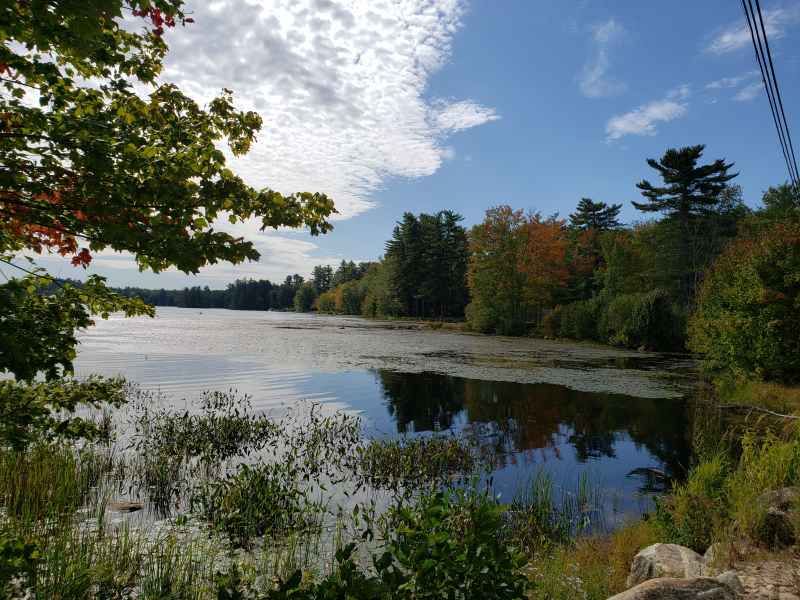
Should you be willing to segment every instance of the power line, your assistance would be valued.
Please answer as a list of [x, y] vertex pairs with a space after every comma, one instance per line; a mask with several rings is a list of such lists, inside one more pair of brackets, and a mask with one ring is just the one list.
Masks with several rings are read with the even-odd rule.
[[772, 58], [769, 44], [763, 19], [759, 0], [756, 0], [756, 5], [765, 43], [771, 73], [775, 91], [777, 98], [784, 125], [792, 162], [794, 169], [796, 181], [800, 184], [800, 172], [798, 168], [792, 141], [784, 109]]
[[772, 80], [766, 69], [766, 60], [760, 34], [751, 1], [749, 7], [746, 1], [742, 0], [742, 4], [744, 9], [753, 44], [754, 50], [762, 77], [762, 81], [766, 92], [774, 124], [778, 133], [779, 140], [786, 165], [792, 183], [796, 185], [796, 177], [789, 156], [788, 144], [785, 138], [782, 123], [779, 118], [772, 86]]
[[[744, 9], [754, 49], [776, 129], [781, 147], [792, 184], [796, 187], [800, 187], [800, 175], [798, 171], [785, 114], [777, 85], [777, 81], [767, 40], [766, 32], [760, 9], [759, 0], [755, 0], [758, 11], [758, 22], [756, 18], [756, 9], [754, 9], [752, 0], [742, 0], [742, 5]], [[769, 62], [770, 69], [766, 68]]]

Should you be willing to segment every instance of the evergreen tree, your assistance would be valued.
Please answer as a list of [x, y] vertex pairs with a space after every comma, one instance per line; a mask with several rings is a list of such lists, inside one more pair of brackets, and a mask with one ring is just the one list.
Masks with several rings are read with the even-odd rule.
[[466, 230], [459, 224], [463, 217], [451, 211], [441, 211], [434, 215], [426, 214], [414, 215], [407, 212], [394, 229], [392, 237], [386, 244], [386, 258], [393, 261], [393, 288], [401, 304], [403, 314], [422, 317], [462, 316], [467, 300], [466, 275], [469, 252]]
[[655, 186], [645, 179], [636, 184], [646, 201], [631, 203], [642, 212], [660, 212], [665, 215], [664, 226], [673, 228], [672, 248], [665, 248], [664, 266], [673, 270], [677, 286], [684, 302], [689, 303], [708, 258], [702, 249], [705, 245], [702, 241], [704, 230], [720, 216], [719, 209], [725, 198], [725, 192], [729, 187], [728, 182], [739, 174], [728, 172], [734, 163], [726, 163], [724, 159], [719, 159], [710, 164], [698, 165], [705, 146], [698, 145], [677, 149], [668, 149], [660, 160], [648, 159], [647, 163], [659, 173], [664, 183], [662, 187]]
[[576, 207], [576, 211], [569, 216], [570, 226], [575, 229], [582, 230], [593, 229], [597, 231], [602, 231], [620, 228], [618, 218], [622, 205], [618, 204], [609, 205], [604, 202], [595, 202], [589, 198], [582, 198]]
[[662, 212], [668, 217], [675, 217], [682, 222], [687, 222], [692, 216], [704, 216], [713, 211], [721, 200], [721, 194], [728, 186], [727, 182], [736, 177], [738, 173], [727, 173], [734, 163], [726, 163], [724, 159], [719, 159], [710, 164], [697, 166], [704, 150], [704, 144], [678, 149], [668, 149], [659, 162], [654, 159], [647, 159], [648, 165], [658, 171], [664, 183], [664, 187], [656, 187], [646, 180], [642, 180], [637, 186], [647, 201], [642, 203], [631, 202], [638, 209], [645, 212]]
[[332, 267], [329, 265], [318, 265], [313, 268], [312, 280], [315, 288], [318, 294], [324, 293], [330, 289], [332, 284], [334, 275]]

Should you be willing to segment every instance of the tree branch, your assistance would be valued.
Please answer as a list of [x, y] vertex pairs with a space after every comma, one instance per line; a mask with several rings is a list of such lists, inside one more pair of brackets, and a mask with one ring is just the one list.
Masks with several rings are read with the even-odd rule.
[[722, 409], [755, 411], [759, 412], [780, 418], [800, 420], [800, 415], [790, 415], [778, 413], [765, 408], [755, 406], [736, 404], [731, 404], [727, 405], [719, 405], [718, 408]]
[[22, 82], [16, 81], [16, 80], [3, 77], [0, 77], [0, 81], [2, 81], [17, 85], [24, 86], [33, 89], [38, 90], [42, 89], [40, 87], [29, 84]]
[[55, 284], [64, 289], [63, 285], [51, 275], [46, 273], [44, 274], [29, 270], [14, 263], [6, 259], [0, 257], [0, 262], [7, 264], [26, 273], [27, 274], [41, 279], [45, 279], [50, 281]]

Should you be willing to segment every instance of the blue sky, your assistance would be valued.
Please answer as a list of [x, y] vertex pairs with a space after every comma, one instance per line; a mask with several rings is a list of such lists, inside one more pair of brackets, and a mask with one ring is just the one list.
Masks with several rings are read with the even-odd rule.
[[[126, 256], [100, 256], [95, 268], [114, 284], [170, 287], [197, 284], [221, 287], [238, 276], [280, 279], [289, 272], [308, 273], [312, 264], [377, 258], [401, 213], [452, 209], [464, 215], [467, 226], [480, 221], [487, 207], [502, 204], [566, 216], [581, 197], [623, 204], [624, 221], [641, 218], [629, 203], [637, 198], [636, 181], [655, 175], [644, 162], [671, 147], [705, 143], [707, 159], [735, 160], [746, 202], [755, 207], [763, 190], [788, 178], [749, 40], [744, 35], [742, 9], [737, 0], [686, 2], [479, 0], [402, 0], [396, 3], [320, 0], [299, 2], [222, 0], [202, 6], [196, 2], [196, 33], [174, 33], [166, 75], [203, 100], [225, 85], [236, 90], [245, 107], [257, 108], [267, 122], [261, 146], [233, 167], [255, 185], [269, 185], [286, 192], [304, 188], [331, 194], [343, 209], [332, 233], [321, 237], [286, 231], [261, 235], [252, 227], [242, 232], [255, 238], [263, 255], [260, 264], [209, 269], [196, 279], [171, 272], [158, 276], [138, 273]], [[787, 116], [800, 144], [800, 0], [763, 3]], [[74, 275], [69, 268], [46, 261], [59, 275]]]

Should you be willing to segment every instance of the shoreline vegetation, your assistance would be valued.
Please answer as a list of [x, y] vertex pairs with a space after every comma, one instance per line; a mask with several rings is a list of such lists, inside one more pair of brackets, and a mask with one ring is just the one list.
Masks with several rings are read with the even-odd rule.
[[[495, 498], [483, 475], [493, 459], [485, 449], [445, 433], [426, 437], [372, 440], [363, 437], [358, 419], [317, 407], [276, 420], [253, 412], [248, 399], [233, 392], [203, 394], [194, 413], [169, 407], [164, 400], [118, 381], [127, 400], [122, 411], [92, 414], [97, 433], [92, 440], [70, 443], [33, 439], [25, 448], [0, 450], [0, 487], [2, 546], [1, 582], [9, 597], [64, 598], [130, 598], [328, 598], [327, 594], [349, 593], [355, 598], [416, 598], [421, 588], [432, 598], [445, 597], [452, 586], [464, 586], [466, 597], [604, 599], [625, 590], [632, 562], [639, 551], [656, 543], [680, 544], [702, 555], [713, 549], [716, 572], [743, 565], [755, 552], [759, 560], [790, 560], [800, 523], [792, 509], [800, 487], [800, 434], [796, 424], [754, 412], [744, 417], [724, 409], [727, 403], [748, 401], [757, 407], [792, 398], [779, 408], [800, 417], [800, 390], [763, 384], [728, 385], [697, 406], [694, 465], [648, 515], [608, 528], [604, 517], [608, 509], [597, 485], [584, 476], [573, 490], [560, 489], [545, 470], [538, 471], [513, 499]], [[781, 528], [774, 523], [774, 509], [763, 496], [772, 489], [787, 495]], [[490, 580], [492, 590], [468, 595]]]
[[[732, 161], [705, 158], [703, 144], [667, 149], [661, 157], [645, 159], [656, 179], [634, 182], [642, 221], [625, 226], [618, 220], [622, 205], [582, 198], [568, 218], [500, 205], [487, 208], [483, 220], [467, 229], [455, 211], [401, 215], [378, 261], [317, 266], [308, 280], [296, 274], [279, 285], [242, 279], [219, 291], [191, 287], [177, 292], [113, 289], [97, 274], [80, 283], [57, 279], [35, 264], [36, 255], [58, 254], [76, 268], [87, 268], [101, 251], [128, 252], [142, 270], [196, 274], [207, 265], [259, 260], [255, 242], [224, 231], [220, 221], [268, 229], [301, 228], [317, 236], [333, 230], [334, 201], [322, 192], [254, 189], [227, 166], [226, 156], [246, 155], [262, 126], [261, 115], [237, 109], [229, 89], [202, 106], [177, 86], [160, 79], [168, 48], [165, 30], [194, 23], [182, 0], [98, 0], [91, 2], [11, 2], [2, 9], [4, 44], [0, 44], [1, 262], [17, 274], [0, 284], [0, 594], [13, 599], [421, 600], [426, 599], [587, 600], [686, 597], [735, 598], [738, 588], [780, 590], [797, 597], [800, 503], [800, 191], [791, 184], [776, 185], [746, 204]], [[73, 379], [78, 333], [114, 312], [153, 317], [153, 305], [177, 300], [190, 307], [271, 308], [395, 318], [463, 319], [471, 331], [504, 335], [538, 334], [657, 351], [688, 350], [698, 355], [711, 396], [697, 404], [688, 470], [641, 520], [608, 528], [599, 488], [584, 476], [574, 489], [560, 489], [546, 472], [538, 472], [516, 498], [497, 498], [486, 475], [492, 452], [446, 433], [424, 438], [366, 439], [356, 418], [308, 404], [307, 412], [276, 419], [252, 412], [248, 399], [231, 392], [208, 391], [187, 410], [176, 410], [116, 378]]]

